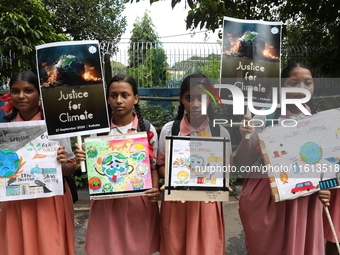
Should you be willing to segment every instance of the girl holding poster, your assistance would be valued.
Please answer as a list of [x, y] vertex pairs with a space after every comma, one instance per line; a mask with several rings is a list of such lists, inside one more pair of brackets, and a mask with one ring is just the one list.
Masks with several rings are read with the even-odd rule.
[[[323, 225], [322, 220], [322, 204], [329, 205], [329, 190], [319, 191], [319, 197], [322, 202], [318, 201], [317, 194], [302, 197], [292, 200], [287, 200], [279, 202], [273, 202], [267, 174], [258, 172], [250, 172], [244, 182], [240, 196], [240, 207], [239, 211], [245, 234], [246, 244], [249, 255], [273, 254], [280, 254], [284, 255], [299, 254], [319, 255], [324, 253]], [[257, 135], [265, 128], [255, 124], [254, 126], [240, 125], [240, 132], [243, 138], [237, 150], [236, 157], [240, 164], [248, 166], [258, 166], [260, 171], [263, 159], [260, 153]], [[311, 70], [307, 67], [301, 64], [292, 64], [282, 71], [283, 87], [294, 87], [307, 89], [313, 96], [314, 88], [314, 84]], [[296, 105], [287, 105], [287, 112], [286, 116], [279, 116], [278, 114], [272, 119], [279, 119], [279, 121], [286, 119], [300, 119], [305, 117]], [[304, 97], [304, 94], [296, 93], [288, 93], [287, 97], [292, 99]], [[253, 119], [261, 119], [266, 124], [266, 116], [260, 116], [256, 115]], [[251, 139], [246, 139], [245, 137], [247, 133], [251, 134]], [[244, 120], [250, 120], [250, 117], [244, 116]]]
[[[143, 196], [130, 197], [124, 198], [97, 200], [91, 200], [85, 247], [85, 253], [89, 255], [104, 254], [115, 254], [119, 255], [132, 254], [136, 254], [149, 255], [159, 250], [159, 211], [157, 202], [159, 198], [158, 180], [158, 173], [156, 169], [156, 159], [150, 155], [152, 172], [152, 188], [146, 191]], [[111, 122], [111, 128], [109, 135], [125, 134], [135, 132], [139, 129], [142, 131], [147, 131], [138, 104], [138, 96], [137, 85], [135, 81], [131, 76], [123, 75], [116, 75], [111, 80], [106, 90], [106, 95], [108, 102], [108, 109]], [[157, 153], [157, 134], [155, 129], [150, 123], [150, 130], [148, 133], [149, 141], [153, 149], [153, 153]], [[78, 148], [76, 151], [76, 156], [77, 160], [86, 160], [84, 151]]]
[[[64, 183], [64, 195], [44, 198], [22, 200], [3, 202], [0, 215], [0, 255], [7, 255], [36, 254], [38, 255], [53, 254], [74, 255], [74, 214], [71, 193], [67, 183]], [[22, 121], [41, 120], [43, 117], [40, 105], [40, 95], [38, 79], [34, 73], [30, 72], [20, 72], [12, 77], [9, 84], [11, 102], [6, 105], [5, 109], [8, 114], [4, 117], [7, 121]], [[61, 145], [57, 151], [58, 155], [57, 159], [62, 165], [62, 172], [64, 176], [71, 175], [75, 170], [75, 162], [69, 139], [59, 139]]]
[[[179, 203], [167, 201], [162, 201], [161, 212], [161, 239], [160, 252], [162, 255], [173, 254], [195, 254], [208, 255], [212, 254], [221, 255], [225, 255], [225, 233], [222, 206], [221, 202], [209, 203], [204, 202], [188, 201], [184, 203]], [[205, 137], [218, 136], [230, 138], [229, 132], [223, 127], [217, 126], [217, 134], [216, 134], [209, 118], [213, 119], [211, 100], [207, 98], [207, 115], [201, 115], [202, 108], [201, 96], [210, 85], [208, 79], [202, 74], [198, 73], [187, 76], [183, 81], [180, 90], [180, 104], [176, 121], [172, 121], [166, 124], [162, 129], [159, 142], [158, 162], [159, 166], [159, 173], [162, 178], [165, 174], [165, 158], [166, 136], [176, 135], [183, 136], [203, 136]]]

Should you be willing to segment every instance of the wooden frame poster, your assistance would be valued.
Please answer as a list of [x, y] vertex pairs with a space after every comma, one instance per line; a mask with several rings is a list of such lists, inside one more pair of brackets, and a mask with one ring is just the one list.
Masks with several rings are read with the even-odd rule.
[[302, 196], [306, 196], [325, 188], [339, 187], [340, 153], [340, 109], [333, 109], [318, 113], [312, 116], [292, 122], [288, 120], [283, 124], [273, 127], [269, 127], [259, 134], [259, 141], [265, 164], [264, 168], [268, 173], [270, 183], [274, 200], [277, 201], [292, 199]]
[[225, 138], [209, 137], [186, 137], [168, 136], [166, 142], [165, 186], [166, 186], [164, 201], [174, 200], [197, 201], [229, 201], [229, 196], [228, 188], [229, 182], [229, 171], [230, 155], [228, 143], [231, 141]]
[[37, 67], [43, 104], [45, 118], [49, 137], [55, 138], [85, 135], [94, 133], [109, 132], [109, 124], [106, 99], [105, 94], [98, 41], [71, 41], [69, 42], [58, 42], [41, 45], [36, 47], [37, 51]]
[[90, 197], [91, 200], [104, 199], [142, 195], [147, 190], [152, 188], [152, 183], [150, 162], [149, 155], [149, 145], [146, 132], [135, 133], [120, 135], [115, 135], [85, 138], [85, 146], [86, 160]]
[[63, 182], [61, 170], [61, 165], [57, 159], [57, 150], [60, 145], [58, 140], [51, 140], [47, 138], [46, 127], [44, 121], [27, 121], [21, 122], [0, 123], [0, 201], [7, 201], [49, 197], [63, 194]]

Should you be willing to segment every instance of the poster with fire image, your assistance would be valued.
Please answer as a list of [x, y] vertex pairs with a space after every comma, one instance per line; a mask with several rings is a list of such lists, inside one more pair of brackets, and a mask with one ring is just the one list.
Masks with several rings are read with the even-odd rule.
[[[280, 88], [280, 59], [281, 37], [281, 22], [270, 22], [238, 19], [225, 17], [223, 23], [223, 37], [221, 61], [221, 84], [227, 84], [236, 86], [242, 91], [245, 98], [247, 98], [248, 88], [251, 88], [253, 92], [252, 98], [254, 106], [260, 106], [264, 107], [272, 105], [273, 96], [272, 87]], [[232, 104], [233, 96], [229, 90], [225, 89], [220, 89], [220, 98], [227, 104]], [[247, 105], [247, 99], [244, 104]]]
[[44, 116], [46, 121], [48, 135], [52, 138], [58, 138], [104, 132], [109, 132], [109, 124], [101, 64], [100, 57], [99, 41], [73, 41], [71, 42], [58, 42], [41, 45], [36, 47], [37, 67], [44, 112]]

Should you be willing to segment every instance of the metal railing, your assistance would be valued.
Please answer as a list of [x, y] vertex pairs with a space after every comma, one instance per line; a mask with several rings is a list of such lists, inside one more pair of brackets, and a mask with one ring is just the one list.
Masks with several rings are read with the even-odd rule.
[[[211, 43], [173, 42], [136, 42], [131, 44], [128, 42], [123, 42], [116, 44], [101, 44], [106, 80], [116, 74], [128, 74], [133, 76], [137, 82], [139, 87], [153, 88], [158, 87], [178, 87], [181, 83], [184, 77], [191, 73], [200, 71], [207, 75], [210, 79], [219, 79], [220, 73], [220, 69], [221, 53], [222, 47], [220, 43]], [[283, 66], [291, 62], [300, 62], [305, 63], [307, 57], [312, 54], [310, 46], [302, 45], [282, 45], [282, 53], [281, 60]], [[0, 56], [0, 67], [10, 68], [11, 60], [15, 56], [7, 54], [6, 58]], [[323, 81], [324, 87], [332, 88], [337, 86], [337, 84], [329, 84]]]
[[[193, 72], [202, 71], [203, 67], [207, 68], [212, 62], [220, 63], [221, 45], [217, 43], [161, 43], [139, 42], [131, 44], [127, 42], [125, 43], [119, 43], [116, 49], [109, 46], [104, 47], [104, 53], [110, 54], [112, 75], [122, 73], [132, 75], [136, 80], [139, 87], [178, 87], [184, 77]], [[115, 49], [119, 50], [114, 52]]]

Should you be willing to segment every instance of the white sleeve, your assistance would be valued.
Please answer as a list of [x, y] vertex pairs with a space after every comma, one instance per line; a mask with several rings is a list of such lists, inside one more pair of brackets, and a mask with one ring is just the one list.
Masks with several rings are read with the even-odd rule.
[[[153, 152], [154, 155], [157, 159], [158, 147], [158, 136], [157, 132], [155, 128], [151, 123], [150, 125], [150, 132], [151, 130], [154, 134], [154, 135], [150, 142], [153, 147], [154, 151]], [[157, 164], [157, 160], [155, 158], [154, 163], [155, 166]]]
[[72, 150], [71, 141], [70, 143], [70, 138], [60, 138], [62, 139], [58, 139], [60, 143], [60, 145], [65, 147], [65, 149], [67, 157], [68, 160], [74, 158], [75, 156]]
[[159, 150], [164, 156], [165, 154], [165, 148], [166, 140], [166, 136], [171, 136], [171, 132], [174, 120], [170, 122], [166, 123], [163, 127], [161, 131], [160, 137], [159, 140]]

